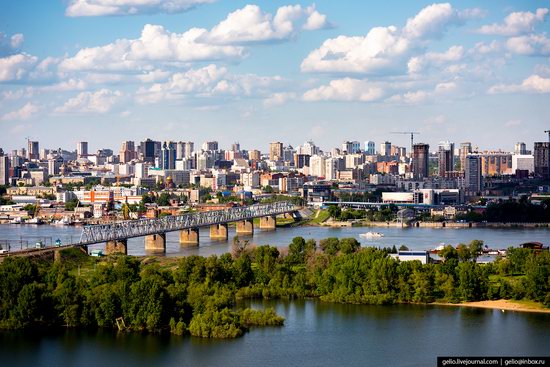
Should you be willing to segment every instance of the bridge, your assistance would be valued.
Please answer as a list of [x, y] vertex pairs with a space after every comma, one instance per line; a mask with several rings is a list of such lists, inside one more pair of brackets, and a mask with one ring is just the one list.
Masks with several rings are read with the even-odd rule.
[[106, 254], [122, 253], [127, 255], [127, 242], [128, 238], [145, 237], [145, 250], [149, 252], [166, 252], [166, 233], [180, 231], [179, 241], [181, 245], [186, 247], [199, 245], [199, 227], [209, 227], [210, 238], [226, 240], [228, 236], [228, 223], [236, 222], [236, 233], [242, 235], [251, 235], [255, 232], [253, 218], [259, 218], [259, 229], [274, 230], [276, 226], [276, 216], [295, 212], [300, 208], [289, 202], [284, 201], [268, 204], [259, 204], [243, 207], [237, 207], [228, 209], [185, 214], [153, 219], [144, 219], [111, 223], [99, 225], [90, 225], [84, 227], [79, 241], [59, 247], [50, 247], [38, 249], [29, 249], [1, 254], [0, 257], [17, 255], [22, 256], [32, 256], [49, 251], [57, 251], [66, 248], [74, 247], [85, 248], [89, 245], [100, 243], [106, 243]]

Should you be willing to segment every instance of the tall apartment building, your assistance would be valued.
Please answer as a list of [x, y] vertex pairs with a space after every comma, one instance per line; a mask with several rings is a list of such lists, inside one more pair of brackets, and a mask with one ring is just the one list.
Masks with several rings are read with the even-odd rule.
[[0, 185], [8, 185], [9, 183], [9, 158], [6, 154], [5, 156], [3, 152], [0, 148]]
[[368, 155], [374, 155], [376, 154], [375, 143], [374, 141], [365, 141], [365, 153]]
[[176, 143], [171, 141], [165, 141], [162, 146], [161, 157], [161, 168], [166, 170], [167, 169], [175, 169], [176, 155]]
[[482, 172], [481, 157], [476, 154], [468, 154], [465, 158], [464, 162], [465, 180], [465, 189], [469, 191], [480, 192], [482, 188]]
[[39, 142], [37, 141], [33, 141], [29, 140], [28, 142], [27, 157], [29, 160], [35, 160], [39, 159]]
[[462, 142], [464, 143], [460, 143], [459, 153], [460, 169], [465, 172], [465, 164], [466, 156], [471, 153], [472, 153], [472, 144], [469, 142]]
[[361, 150], [361, 146], [360, 142], [356, 141], [344, 141], [346, 142], [342, 143], [342, 151], [348, 152], [346, 153], [348, 154], [353, 154], [357, 153]]
[[479, 153], [481, 160], [482, 175], [485, 177], [488, 176], [493, 176], [510, 175], [514, 173], [512, 170], [512, 154], [508, 152], [498, 151], [485, 151], [481, 153]]
[[249, 160], [260, 161], [261, 159], [261, 152], [258, 150], [251, 150], [248, 152]]
[[216, 141], [207, 141], [203, 143], [202, 148], [205, 151], [217, 151], [218, 149], [218, 142]]
[[445, 142], [441, 142], [438, 147], [438, 175], [441, 177], [445, 177], [446, 173], [454, 170], [454, 143], [447, 141]]
[[326, 177], [326, 158], [323, 156], [319, 155], [315, 155], [310, 157], [310, 162], [309, 160], [310, 166], [310, 175], [317, 177]]
[[276, 161], [280, 160], [283, 156], [283, 143], [279, 142], [271, 142], [269, 146], [269, 159], [272, 161]]
[[534, 142], [534, 166], [535, 176], [547, 179], [550, 178], [550, 142]]
[[413, 166], [412, 170], [414, 179], [420, 180], [429, 176], [429, 145], [423, 143], [413, 144], [413, 155], [412, 162]]
[[133, 141], [125, 141], [124, 143], [123, 141], [119, 154], [119, 159], [120, 163], [125, 163], [129, 162], [133, 159], [135, 158], [135, 145]]
[[77, 151], [77, 158], [86, 158], [88, 155], [88, 142], [78, 142], [77, 145], [76, 149]]
[[380, 155], [383, 156], [387, 156], [391, 155], [391, 142], [386, 141], [383, 143], [381, 143], [380, 148]]
[[514, 154], [519, 155], [526, 155], [531, 154], [527, 151], [526, 147], [526, 144], [523, 142], [517, 142], [514, 147]]
[[141, 142], [141, 148], [142, 160], [145, 162], [154, 163], [156, 154], [155, 150], [155, 146], [156, 142], [148, 138], [143, 142]]

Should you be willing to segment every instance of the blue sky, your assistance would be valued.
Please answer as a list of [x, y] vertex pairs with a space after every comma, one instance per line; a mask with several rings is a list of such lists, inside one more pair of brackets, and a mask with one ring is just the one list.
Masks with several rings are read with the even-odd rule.
[[171, 0], [116, 0], [4, 1], [0, 5], [0, 145], [5, 151], [25, 146], [25, 136], [40, 140], [42, 147], [74, 149], [76, 141], [89, 140], [91, 151], [105, 147], [119, 148], [122, 140], [191, 140], [199, 143], [208, 139], [219, 140], [223, 148], [238, 140], [243, 148], [267, 150], [268, 142], [278, 140], [297, 146], [310, 138], [326, 150], [340, 145], [343, 140], [388, 140], [408, 147], [409, 139], [389, 132], [413, 130], [422, 132], [416, 139], [435, 146], [441, 140], [469, 141], [481, 149], [512, 149], [516, 140], [531, 143], [547, 139], [543, 131], [550, 128], [550, 50], [549, 1], [465, 1], [449, 3], [399, 1], [369, 2], [347, 1], [307, 1]]

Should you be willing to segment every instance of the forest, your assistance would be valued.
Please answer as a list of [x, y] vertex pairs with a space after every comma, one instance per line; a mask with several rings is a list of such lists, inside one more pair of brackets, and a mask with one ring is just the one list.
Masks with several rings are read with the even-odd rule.
[[458, 302], [492, 299], [525, 299], [537, 301], [550, 308], [550, 253], [510, 247], [507, 257], [490, 264], [478, 264], [476, 260], [482, 240], [454, 247], [448, 246], [441, 253], [443, 263], [422, 265], [419, 261], [400, 262], [388, 256], [392, 249], [362, 248], [354, 238], [313, 240], [295, 237], [286, 249], [269, 246], [254, 246], [235, 237], [231, 253], [211, 257], [188, 256], [164, 264], [153, 259], [128, 256], [111, 256], [100, 259], [89, 257], [74, 249], [63, 251], [62, 261], [31, 260], [27, 258], [8, 257], [0, 265], [0, 329], [13, 329], [47, 327], [117, 328], [117, 319], [123, 320], [127, 331], [168, 332], [209, 338], [233, 338], [242, 335], [252, 326], [282, 326], [285, 320], [272, 309], [258, 310], [240, 307], [239, 299], [316, 298], [326, 302], [384, 305], [398, 303]]

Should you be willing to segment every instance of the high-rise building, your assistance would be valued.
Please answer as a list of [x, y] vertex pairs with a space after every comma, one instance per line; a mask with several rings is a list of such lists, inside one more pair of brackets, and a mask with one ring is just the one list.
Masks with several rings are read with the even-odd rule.
[[39, 150], [41, 151], [40, 152], [39, 159], [42, 160], [46, 160], [48, 155], [50, 152], [50, 150], [48, 149], [43, 148]]
[[526, 147], [526, 144], [523, 142], [517, 142], [514, 147], [514, 154], [519, 155], [526, 155], [531, 154], [527, 151]]
[[296, 153], [299, 154], [312, 156], [320, 153], [320, 149], [316, 146], [314, 142], [310, 140], [311, 141], [306, 141], [302, 146], [298, 147], [298, 148]]
[[249, 160], [261, 161], [261, 155], [260, 151], [256, 150], [251, 150], [248, 152]]
[[143, 142], [141, 142], [141, 148], [142, 160], [145, 162], [154, 163], [155, 159], [155, 146], [156, 142], [148, 138]]
[[361, 150], [361, 146], [360, 142], [356, 141], [344, 141], [346, 142], [342, 143], [342, 151], [348, 152], [346, 153], [348, 154], [354, 154], [360, 151]]
[[194, 142], [188, 141], [186, 142], [184, 142], [184, 158], [192, 158], [193, 156], [194, 146]]
[[78, 142], [77, 145], [77, 158], [86, 158], [88, 155], [88, 142]]
[[465, 190], [476, 192], [480, 192], [482, 188], [482, 176], [481, 157], [476, 154], [468, 154], [465, 158], [464, 162], [465, 180]]
[[390, 156], [391, 154], [391, 142], [386, 141], [380, 144], [380, 155], [383, 156]]
[[318, 177], [326, 177], [326, 159], [324, 156], [316, 155], [315, 155], [310, 157], [310, 175]]
[[181, 141], [176, 143], [176, 160], [180, 160], [184, 158], [184, 156], [185, 142], [184, 142]]
[[279, 142], [271, 142], [269, 148], [269, 159], [272, 161], [280, 161], [283, 156], [283, 143]]
[[129, 162], [133, 159], [135, 158], [135, 145], [133, 141], [126, 141], [122, 143], [121, 149], [119, 153], [119, 159], [120, 163], [125, 163]]
[[176, 143], [175, 143], [171, 141], [165, 141], [162, 146], [161, 157], [161, 168], [166, 170], [167, 169], [175, 169], [176, 153]]
[[446, 173], [454, 170], [454, 143], [448, 141], [440, 142], [438, 149], [438, 175], [441, 177], [445, 177]]
[[309, 168], [310, 160], [310, 155], [304, 154], [295, 154], [294, 157], [294, 167], [298, 169], [308, 165]]
[[368, 155], [374, 155], [376, 154], [375, 143], [374, 141], [365, 141], [365, 153]]
[[48, 160], [48, 174], [54, 176], [52, 175], [57, 175], [60, 173], [60, 169], [64, 162], [63, 158], [60, 156], [56, 156]]
[[485, 177], [491, 176], [511, 175], [515, 173], [512, 170], [512, 154], [508, 152], [498, 151], [486, 151], [479, 153], [481, 160], [482, 175]]
[[534, 142], [534, 166], [535, 176], [547, 179], [550, 178], [550, 142]]
[[231, 145], [231, 151], [234, 152], [240, 152], [240, 143], [238, 142], [236, 142]]
[[465, 172], [465, 160], [467, 155], [471, 153], [472, 153], [472, 146], [470, 142], [462, 142], [464, 143], [460, 143], [459, 153], [460, 169]]
[[4, 155], [4, 153], [2, 149], [0, 149], [0, 185], [8, 185], [9, 183], [9, 159], [7, 155]]
[[217, 151], [218, 149], [218, 142], [216, 141], [207, 141], [203, 143], [202, 148], [205, 151]]
[[413, 144], [413, 157], [412, 161], [413, 166], [412, 170], [414, 179], [420, 180], [429, 176], [429, 145], [423, 143]]
[[28, 142], [28, 146], [27, 153], [28, 154], [27, 158], [30, 160], [35, 160], [39, 159], [39, 142], [37, 141], [33, 141], [29, 140]]

